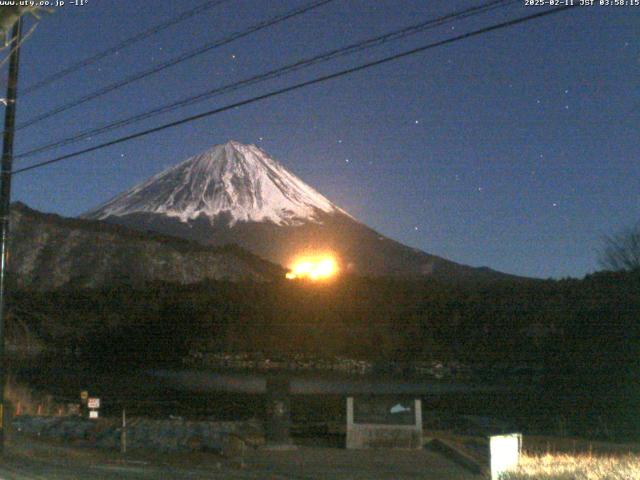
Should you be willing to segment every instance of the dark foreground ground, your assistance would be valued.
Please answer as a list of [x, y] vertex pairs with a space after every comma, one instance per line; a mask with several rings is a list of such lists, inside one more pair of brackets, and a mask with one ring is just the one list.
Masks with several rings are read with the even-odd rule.
[[351, 451], [335, 448], [302, 446], [290, 451], [248, 450], [242, 458], [226, 459], [214, 454], [136, 454], [124, 456], [115, 452], [104, 452], [17, 436], [8, 443], [5, 454], [0, 461], [0, 480], [63, 479], [234, 479], [274, 479], [385, 479], [458, 480], [479, 478], [437, 453], [426, 449], [417, 451], [385, 450]]

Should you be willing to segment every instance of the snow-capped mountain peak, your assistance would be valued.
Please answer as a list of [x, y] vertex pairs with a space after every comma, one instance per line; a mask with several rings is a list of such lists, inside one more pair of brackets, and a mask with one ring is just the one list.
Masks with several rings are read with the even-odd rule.
[[271, 222], [278, 225], [294, 225], [307, 221], [317, 221], [318, 213], [346, 213], [293, 174], [255, 145], [245, 145], [233, 140], [188, 159], [156, 175], [84, 215], [88, 218], [101, 219], [139, 213], [161, 214], [187, 222], [203, 215], [212, 220], [221, 214], [227, 214], [231, 226], [238, 222]]

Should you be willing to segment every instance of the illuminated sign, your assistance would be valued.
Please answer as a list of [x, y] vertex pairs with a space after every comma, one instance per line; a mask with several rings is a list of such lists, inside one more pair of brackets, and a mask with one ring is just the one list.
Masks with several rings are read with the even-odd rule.
[[490, 436], [490, 454], [491, 476], [492, 480], [498, 480], [502, 474], [518, 467], [520, 453], [522, 445], [522, 434], [514, 434]]

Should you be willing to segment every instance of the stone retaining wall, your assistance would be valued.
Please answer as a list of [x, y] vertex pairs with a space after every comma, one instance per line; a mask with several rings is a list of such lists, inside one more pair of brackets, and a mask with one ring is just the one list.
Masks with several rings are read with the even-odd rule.
[[[228, 446], [232, 437], [247, 439], [249, 443], [260, 443], [264, 438], [261, 424], [255, 421], [231, 422], [168, 420], [157, 420], [141, 418], [127, 419], [126, 440], [128, 449], [147, 449], [170, 452], [183, 451], [212, 451], [222, 453]], [[28, 416], [14, 417], [12, 424], [13, 430], [23, 434], [83, 443], [100, 448], [113, 449], [120, 449], [122, 428], [119, 419], [107, 419], [91, 420], [80, 417], [60, 417]]]

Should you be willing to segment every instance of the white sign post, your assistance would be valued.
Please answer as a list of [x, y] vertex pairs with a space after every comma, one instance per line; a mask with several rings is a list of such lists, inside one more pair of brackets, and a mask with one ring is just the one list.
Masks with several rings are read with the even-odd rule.
[[522, 434], [517, 433], [515, 434], [490, 436], [490, 458], [491, 480], [499, 480], [500, 475], [517, 467], [519, 463], [519, 458], [522, 445]]

